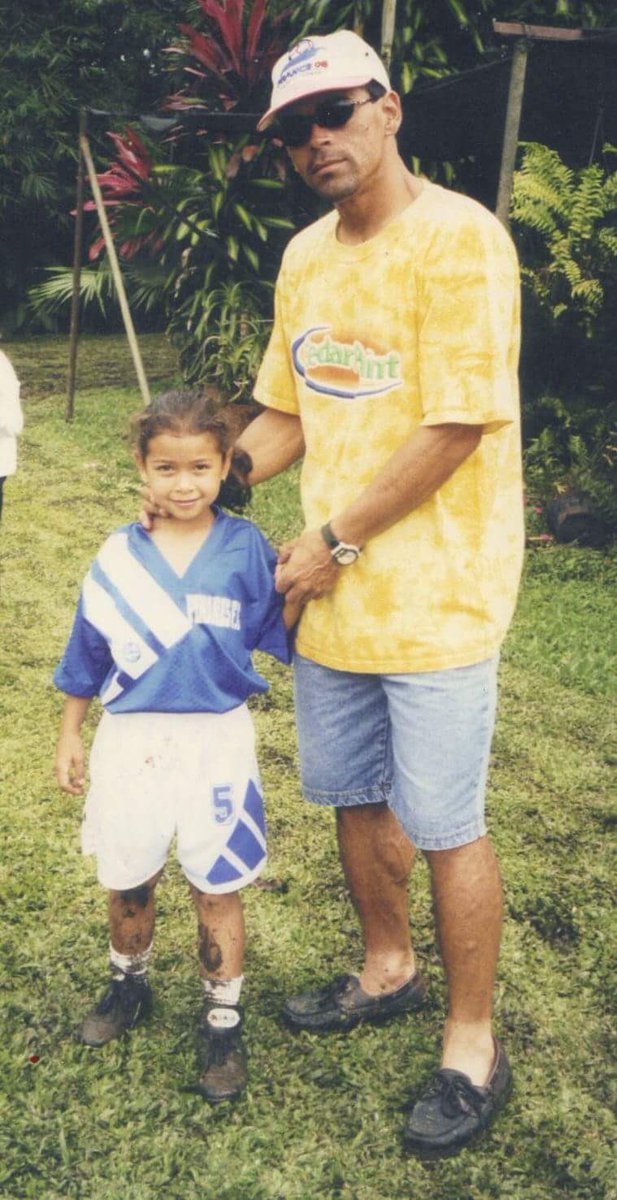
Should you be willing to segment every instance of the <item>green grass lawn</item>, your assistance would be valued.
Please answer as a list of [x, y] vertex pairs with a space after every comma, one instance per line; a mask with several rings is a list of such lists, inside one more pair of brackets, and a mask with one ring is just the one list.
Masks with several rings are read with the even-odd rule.
[[[246, 889], [248, 936], [246, 1003], [252, 1081], [246, 1098], [234, 1106], [207, 1107], [195, 1092], [194, 1030], [200, 1004], [193, 915], [181, 875], [173, 861], [159, 890], [159, 919], [152, 979], [156, 992], [154, 1019], [123, 1041], [96, 1052], [78, 1045], [74, 1030], [106, 980], [106, 900], [78, 846], [81, 802], [60, 793], [53, 782], [52, 759], [61, 702], [50, 677], [66, 639], [81, 578], [104, 536], [139, 511], [136, 481], [124, 435], [127, 415], [141, 405], [123, 338], [82, 339], [75, 422], [67, 426], [63, 419], [67, 348], [65, 339], [36, 339], [7, 346], [23, 382], [26, 421], [17, 476], [7, 482], [1, 533], [1, 817], [4, 851], [1, 870], [3, 1035], [0, 1041], [0, 1196], [7, 1198], [106, 1200], [502, 1200], [613, 1200], [617, 1196], [611, 1094], [611, 915], [609, 840], [616, 821], [609, 790], [615, 764], [615, 555], [553, 547], [530, 551], [518, 613], [503, 655], [501, 704], [489, 793], [490, 823], [505, 877], [507, 913], [496, 1003], [496, 1022], [514, 1063], [517, 1092], [490, 1137], [451, 1162], [423, 1165], [401, 1155], [400, 1134], [406, 1105], [435, 1065], [445, 995], [432, 924], [426, 867], [418, 864], [410, 902], [417, 947], [431, 985], [430, 1004], [418, 1017], [325, 1039], [287, 1033], [277, 1022], [282, 996], [359, 964], [361, 948], [356, 922], [342, 883], [330, 815], [305, 805], [300, 799], [289, 672], [265, 657], [259, 660], [273, 687], [254, 703], [269, 816], [270, 873], [286, 883], [281, 892]], [[275, 542], [298, 529], [297, 477], [293, 471], [256, 491], [251, 514]], [[160, 338], [141, 339], [152, 389], [173, 383], [176, 360]]]

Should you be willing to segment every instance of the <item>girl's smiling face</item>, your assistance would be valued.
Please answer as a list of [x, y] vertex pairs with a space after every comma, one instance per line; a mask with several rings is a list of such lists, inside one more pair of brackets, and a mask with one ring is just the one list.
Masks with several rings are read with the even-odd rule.
[[184, 525], [207, 528], [213, 518], [211, 506], [217, 499], [221, 485], [229, 470], [230, 454], [224, 454], [212, 434], [205, 432], [195, 434], [162, 432], [150, 439], [145, 457], [136, 456], [141, 479], [151, 490], [154, 503]]

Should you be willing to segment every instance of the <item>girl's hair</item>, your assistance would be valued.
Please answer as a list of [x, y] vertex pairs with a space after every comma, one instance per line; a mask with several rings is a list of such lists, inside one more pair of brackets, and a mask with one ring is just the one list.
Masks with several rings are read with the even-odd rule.
[[142, 458], [146, 458], [150, 441], [163, 432], [192, 435], [203, 433], [209, 434], [215, 442], [220, 453], [226, 455], [232, 443], [230, 427], [222, 415], [214, 409], [212, 403], [199, 388], [170, 390], [153, 398], [149, 406], [131, 418], [131, 435], [134, 448]]
[[[142, 458], [146, 459], [150, 441], [159, 434], [166, 432], [190, 435], [206, 433], [211, 436], [221, 454], [225, 456], [233, 445], [234, 430], [223, 414], [199, 388], [187, 389], [173, 389], [154, 397], [146, 409], [133, 415], [130, 426], [133, 447]], [[233, 453], [230, 475], [222, 483], [217, 502], [233, 511], [242, 511], [248, 504], [251, 498], [251, 488], [242, 480], [252, 467], [249, 459], [239, 451]]]

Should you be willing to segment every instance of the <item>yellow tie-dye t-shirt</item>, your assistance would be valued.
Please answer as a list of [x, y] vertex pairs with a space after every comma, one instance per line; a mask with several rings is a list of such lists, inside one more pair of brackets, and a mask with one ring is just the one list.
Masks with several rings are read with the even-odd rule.
[[306, 448], [301, 478], [302, 503], [307, 528], [317, 528], [347, 507], [419, 425], [429, 426], [452, 422], [483, 426], [484, 434], [477, 449], [433, 496], [386, 531], [368, 541], [358, 562], [341, 570], [333, 593], [307, 604], [295, 643], [300, 654], [334, 669], [388, 673], [435, 670], [472, 664], [497, 652], [514, 610], [522, 560], [523, 536], [520, 431], [517, 373], [520, 331], [518, 267], [512, 241], [495, 217], [475, 201], [427, 182], [419, 197], [375, 237], [362, 245], [342, 245], [336, 238], [338, 214], [334, 211], [293, 238], [286, 250], [277, 284], [274, 329], [254, 390], [261, 404], [301, 416]]

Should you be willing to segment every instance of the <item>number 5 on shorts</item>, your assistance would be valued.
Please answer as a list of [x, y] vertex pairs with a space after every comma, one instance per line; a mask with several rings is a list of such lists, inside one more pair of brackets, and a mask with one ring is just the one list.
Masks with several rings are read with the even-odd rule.
[[217, 824], [228, 824], [232, 822], [234, 815], [234, 806], [233, 787], [230, 783], [221, 785], [213, 786], [212, 791], [212, 802], [214, 815], [214, 819]]

